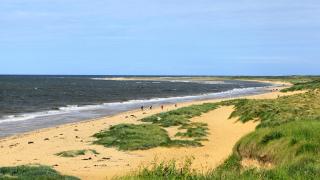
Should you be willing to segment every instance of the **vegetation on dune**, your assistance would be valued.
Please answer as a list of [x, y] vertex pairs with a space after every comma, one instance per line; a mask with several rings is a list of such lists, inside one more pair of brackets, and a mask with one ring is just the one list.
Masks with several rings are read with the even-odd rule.
[[[317, 85], [318, 81], [313, 81], [304, 84], [304, 89], [309, 89], [310, 91], [306, 93], [283, 97], [272, 100], [250, 100], [244, 99], [227, 101], [219, 103], [219, 105], [235, 105], [235, 110], [230, 117], [239, 117], [239, 121], [246, 122], [252, 120], [260, 120], [260, 124], [256, 131], [241, 139], [234, 148], [233, 154], [220, 166], [216, 169], [203, 174], [190, 169], [184, 169], [176, 166], [171, 163], [161, 163], [150, 167], [146, 167], [134, 174], [128, 175], [122, 179], [218, 179], [241, 179], [245, 180], [250, 179], [262, 179], [266, 180], [281, 179], [285, 180], [294, 179], [319, 179], [320, 175], [320, 95]], [[247, 159], [252, 160], [250, 164], [244, 164]], [[300, 91], [300, 88], [295, 89]]]
[[194, 122], [192, 123], [183, 125], [178, 129], [185, 130], [187, 131], [185, 132], [178, 132], [176, 135], [176, 136], [192, 138], [196, 138], [200, 139], [206, 137], [208, 133], [208, 125], [205, 123], [198, 122]]
[[295, 82], [293, 86], [282, 90], [282, 92], [296, 91], [301, 90], [312, 90], [319, 89], [320, 87], [320, 79], [318, 79], [314, 80], [305, 82], [300, 82], [296, 83]]
[[45, 166], [19, 166], [15, 167], [1, 167], [0, 170], [0, 179], [3, 180], [13, 180], [11, 179], [20, 180], [78, 180], [78, 178], [70, 176], [66, 176], [62, 175], [53, 169], [49, 167]]
[[180, 166], [178, 166], [176, 161], [172, 160], [168, 162], [160, 162], [162, 163], [155, 162], [149, 167], [144, 167], [140, 169], [137, 173], [133, 173], [127, 176], [114, 178], [116, 179], [127, 180], [134, 180], [138, 179], [145, 180], [149, 179], [147, 180], [155, 179], [153, 180], [172, 179], [200, 179], [199, 177], [201, 176], [191, 169], [192, 162], [192, 158], [188, 158], [185, 162], [185, 163]]
[[54, 155], [56, 155], [62, 157], [75, 157], [83, 155], [87, 155], [85, 154], [88, 153], [97, 154], [95, 155], [99, 154], [96, 150], [92, 149], [86, 149], [82, 150], [73, 150], [60, 152]]
[[117, 147], [121, 150], [130, 150], [147, 149], [159, 146], [167, 145], [171, 141], [166, 131], [160, 127], [156, 125], [142, 124], [144, 125], [125, 124], [122, 124], [111, 127], [110, 130], [103, 131], [94, 135], [98, 139], [93, 143], [103, 145], [107, 147]]
[[[179, 108], [179, 109], [155, 115], [143, 119], [140, 121], [146, 122], [150, 122], [153, 124], [142, 124], [138, 125], [130, 124], [120, 124], [112, 127], [108, 130], [103, 131], [94, 135], [98, 139], [93, 143], [103, 145], [107, 147], [116, 147], [121, 150], [135, 150], [148, 149], [160, 146], [165, 146], [169, 147], [176, 146], [202, 146], [201, 141], [204, 140], [208, 133], [207, 124], [203, 123], [194, 123], [189, 120], [194, 117], [199, 116], [203, 113], [216, 109], [218, 105], [211, 103], [207, 103], [200, 105], [195, 105], [188, 107]], [[164, 128], [172, 126], [180, 126], [179, 129], [187, 132], [181, 132], [176, 134], [176, 136], [189, 139], [171, 139]]]
[[177, 126], [185, 125], [190, 123], [190, 119], [194, 117], [199, 116], [202, 114], [215, 109], [219, 107], [217, 104], [213, 103], [207, 103], [199, 105], [194, 105], [177, 109], [178, 110], [174, 110], [167, 112], [158, 114], [148, 117], [142, 119], [141, 121], [146, 122], [150, 122], [154, 124], [159, 124], [159, 125], [164, 127]]
[[93, 143], [103, 145], [107, 147], [116, 147], [120, 150], [141, 150], [148, 149], [161, 146], [168, 146], [166, 147], [175, 146], [201, 146], [201, 143], [197, 141], [187, 140], [174, 140], [170, 139], [166, 130], [157, 125], [149, 124], [142, 124], [138, 125], [130, 124], [122, 124], [111, 127], [110, 130], [103, 131], [94, 135], [98, 139]]
[[311, 164], [318, 161], [318, 166], [314, 170], [319, 172], [320, 176], [320, 131], [319, 132], [320, 125], [320, 121], [316, 120], [304, 120], [300, 121], [291, 122], [275, 127], [261, 128], [242, 139], [236, 148], [236, 152], [240, 157], [245, 158], [250, 158], [255, 159], [263, 163], [270, 163], [276, 166], [283, 166], [305, 164], [303, 165]]
[[264, 100], [242, 99], [238, 100], [234, 100], [224, 103], [230, 104], [235, 106], [235, 111], [231, 115], [231, 117], [239, 117], [239, 121], [246, 122], [252, 120], [260, 120], [261, 122], [258, 128], [265, 127], [276, 126], [285, 123], [293, 121], [308, 120], [320, 120], [320, 92], [316, 91], [310, 91], [306, 93], [289, 96], [284, 96], [276, 99]]

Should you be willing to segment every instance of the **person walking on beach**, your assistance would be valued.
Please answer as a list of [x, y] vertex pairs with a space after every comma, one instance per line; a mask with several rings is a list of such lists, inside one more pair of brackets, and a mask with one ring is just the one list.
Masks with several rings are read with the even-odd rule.
[[153, 108], [152, 104], [150, 107], [150, 110], [154, 109]]
[[144, 111], [144, 106], [141, 106], [141, 110]]
[[164, 106], [162, 104], [161, 107], [162, 111], [164, 108]]

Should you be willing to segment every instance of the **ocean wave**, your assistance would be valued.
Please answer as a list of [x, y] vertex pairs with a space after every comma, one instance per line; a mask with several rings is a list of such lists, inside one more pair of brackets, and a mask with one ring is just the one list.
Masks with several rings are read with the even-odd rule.
[[[149, 105], [171, 103], [185, 102], [195, 100], [200, 100], [220, 98], [230, 98], [248, 94], [252, 94], [256, 92], [261, 92], [268, 87], [251, 87], [249, 88], [239, 88], [227, 91], [222, 92], [210, 93], [197, 95], [174, 97], [160, 98], [146, 99], [136, 100], [132, 100], [121, 102], [111, 102], [94, 105], [86, 105], [82, 106], [76, 105], [69, 105], [64, 107], [60, 107], [53, 110], [22, 114], [18, 115], [11, 115], [5, 116], [0, 119], [0, 123], [13, 122], [20, 121], [24, 121], [37, 118], [66, 114], [70, 113], [74, 113], [93, 110], [106, 109], [110, 110], [120, 108], [126, 109], [124, 110], [135, 109], [142, 105]], [[124, 108], [126, 107], [132, 107], [130, 108]]]

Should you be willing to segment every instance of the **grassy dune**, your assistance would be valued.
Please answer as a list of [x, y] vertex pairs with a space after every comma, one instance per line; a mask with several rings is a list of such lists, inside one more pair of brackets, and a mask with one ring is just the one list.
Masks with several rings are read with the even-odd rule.
[[320, 79], [317, 79], [315, 80], [303, 82], [299, 82], [295, 83], [294, 84], [292, 87], [282, 90], [282, 92], [294, 91], [303, 90], [312, 90], [319, 89], [320, 87]]
[[[199, 116], [203, 113], [216, 109], [218, 105], [207, 103], [200, 105], [195, 105], [181, 108], [142, 119], [145, 124], [133, 125], [135, 124], [120, 124], [98, 133], [94, 135], [97, 139], [94, 143], [106, 146], [107, 147], [116, 147], [120, 150], [140, 150], [163, 146], [169, 147], [172, 146], [201, 146], [201, 141], [204, 140], [208, 133], [207, 123], [196, 123], [190, 122], [190, 119], [194, 117]], [[180, 130], [185, 130], [185, 132], [178, 132], [175, 137], [182, 137], [182, 139], [171, 139], [164, 127], [178, 126]], [[183, 138], [189, 138], [184, 140]]]
[[78, 178], [70, 176], [65, 176], [60, 174], [56, 171], [49, 167], [45, 166], [19, 166], [15, 167], [4, 167], [0, 168], [0, 179], [3, 180], [53, 180], [78, 180]]
[[[215, 105], [235, 105], [235, 110], [230, 117], [239, 117], [240, 121], [245, 122], [255, 120], [259, 120], [261, 123], [254, 132], [241, 139], [234, 148], [233, 154], [221, 166], [214, 170], [204, 174], [194, 171], [189, 168], [177, 167], [175, 163], [171, 162], [164, 162], [150, 167], [146, 167], [133, 174], [119, 179], [216, 179], [319, 179], [320, 175], [320, 102], [319, 80], [313, 80], [302, 83], [297, 83], [284, 91], [305, 90], [311, 90], [307, 93], [284, 97], [272, 100], [235, 100], [222, 102]], [[186, 162], [186, 166], [189, 167], [190, 162]]]

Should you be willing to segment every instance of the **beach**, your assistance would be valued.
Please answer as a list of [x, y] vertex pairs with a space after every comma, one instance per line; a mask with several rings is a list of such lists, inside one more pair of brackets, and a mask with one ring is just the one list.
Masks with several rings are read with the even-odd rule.
[[[197, 101], [181, 103], [176, 107], [173, 105], [166, 105], [164, 111], [159, 107], [155, 107], [151, 110], [136, 110], [118, 114], [113, 116], [69, 124], [62, 125], [57, 127], [43, 129], [27, 133], [4, 138], [0, 140], [0, 147], [2, 154], [0, 158], [0, 166], [11, 166], [37, 164], [51, 166], [55, 169], [63, 174], [73, 175], [82, 179], [104, 179], [127, 174], [138, 169], [139, 167], [151, 165], [155, 161], [166, 161], [174, 159], [181, 163], [187, 158], [194, 158], [192, 168], [203, 171], [213, 169], [222, 163], [231, 153], [233, 147], [240, 138], [254, 130], [258, 122], [249, 122], [244, 124], [234, 119], [228, 119], [233, 110], [233, 106], [222, 107], [192, 119], [195, 122], [204, 122], [208, 124], [209, 130], [208, 141], [204, 141], [202, 147], [170, 148], [159, 147], [147, 150], [129, 151], [119, 151], [114, 148], [109, 148], [99, 145], [93, 145], [93, 134], [117, 124], [126, 123], [138, 124], [143, 122], [137, 120], [145, 117], [162, 112], [172, 110], [181, 107], [210, 102], [218, 102], [224, 99], [215, 100]], [[84, 155], [72, 158], [60, 157], [54, 154], [64, 151], [75, 150], [80, 150], [82, 149], [92, 149], [98, 152], [99, 154], [88, 153]], [[269, 99], [281, 96], [294, 94], [299, 92], [282, 93], [278, 91], [274, 91], [263, 94], [250, 96], [244, 98], [263, 99]], [[177, 129], [171, 127], [166, 129], [171, 137], [174, 135]]]

